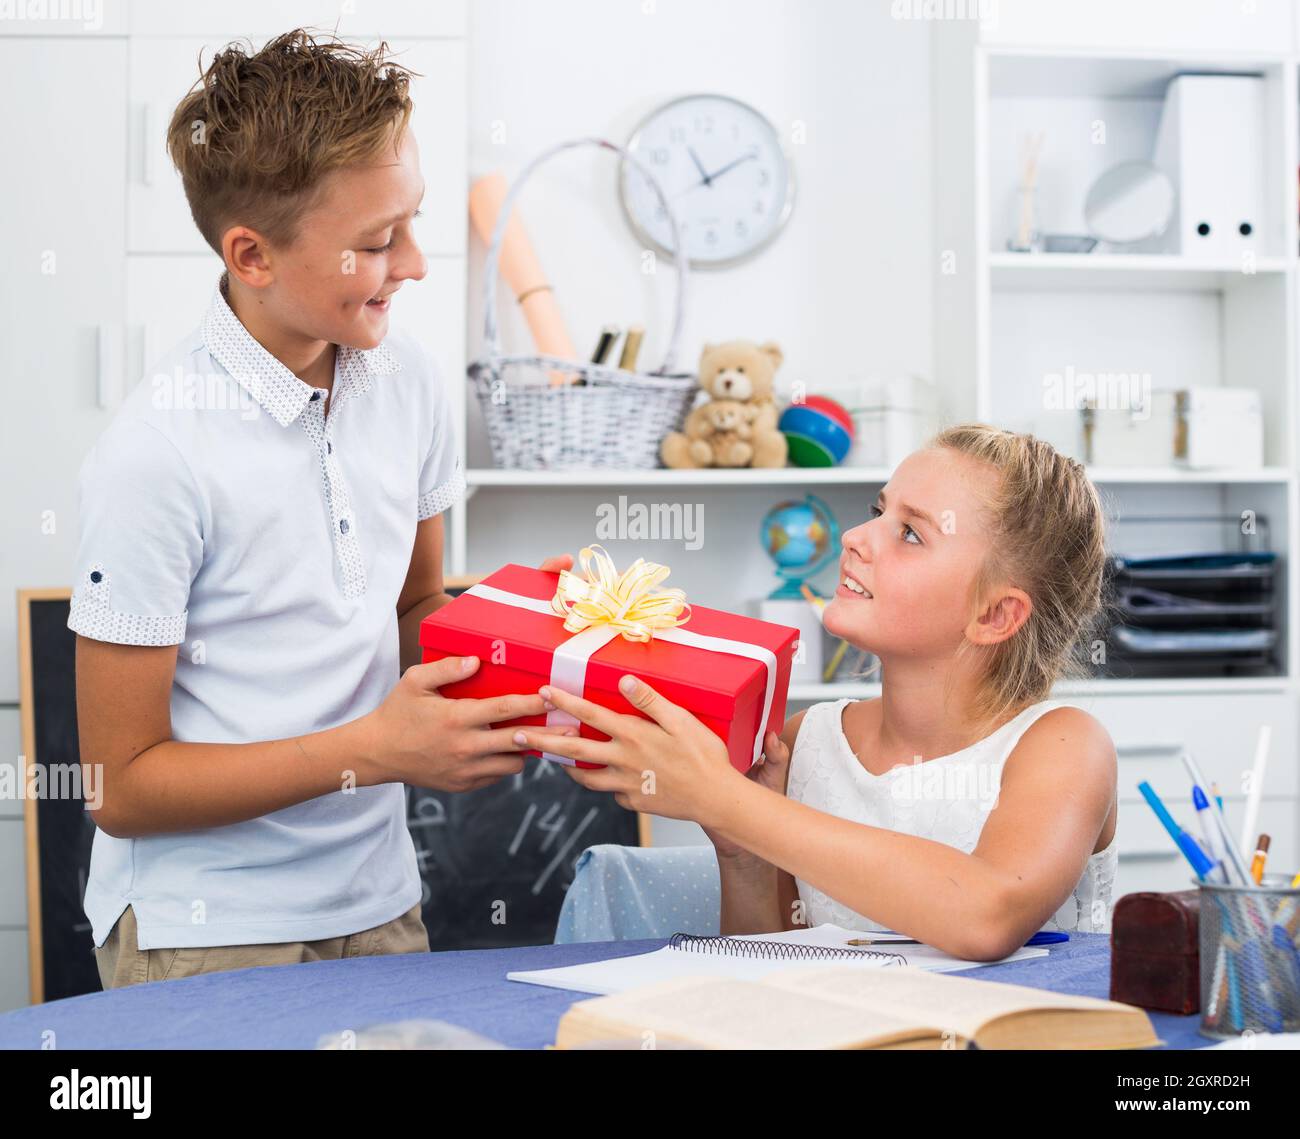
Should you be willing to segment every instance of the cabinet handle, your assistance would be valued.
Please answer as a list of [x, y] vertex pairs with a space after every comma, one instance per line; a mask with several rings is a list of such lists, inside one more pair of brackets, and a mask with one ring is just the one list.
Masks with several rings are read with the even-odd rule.
[[116, 405], [121, 393], [121, 347], [117, 326], [109, 322], [101, 322], [97, 328], [97, 407], [108, 408]]
[[1155, 756], [1167, 756], [1174, 759], [1179, 759], [1185, 750], [1185, 745], [1180, 742], [1137, 742], [1133, 743], [1116, 743], [1117, 757], [1121, 760], [1127, 759], [1144, 758]]
[[153, 121], [154, 117], [152, 105], [147, 101], [142, 107], [141, 121], [142, 143], [142, 184], [146, 186], [152, 186], [154, 182], [154, 168]]

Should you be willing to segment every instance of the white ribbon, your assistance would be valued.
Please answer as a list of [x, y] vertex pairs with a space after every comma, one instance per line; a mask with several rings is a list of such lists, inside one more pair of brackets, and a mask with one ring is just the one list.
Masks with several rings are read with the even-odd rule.
[[[744, 642], [696, 633], [683, 628], [670, 628], [655, 631], [656, 638], [685, 646], [746, 657], [762, 663], [766, 669], [765, 696], [751, 760], [751, 767], [762, 753], [765, 731], [774, 698], [777, 667], [777, 656], [769, 649]], [[583, 698], [588, 659], [620, 634], [618, 630], [608, 626], [593, 626], [569, 637], [556, 648], [552, 659], [550, 685]], [[513, 593], [483, 584], [477, 584], [465, 590], [465, 594], [543, 614], [562, 621], [555, 613], [550, 602]], [[547, 714], [547, 726], [574, 726], [580, 721], [557, 708]], [[543, 757], [554, 762], [573, 766], [574, 760], [544, 752]]]

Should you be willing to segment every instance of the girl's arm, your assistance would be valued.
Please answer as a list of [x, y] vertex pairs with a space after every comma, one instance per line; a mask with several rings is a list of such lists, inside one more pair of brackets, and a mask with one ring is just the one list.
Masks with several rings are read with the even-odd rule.
[[[725, 934], [775, 932], [789, 929], [790, 903], [785, 894], [794, 886], [790, 876], [746, 849], [710, 833], [717, 856], [721, 888], [720, 933]], [[805, 710], [788, 719], [780, 736], [782, 751], [780, 755], [767, 755], [757, 781], [779, 794], [785, 794], [789, 763]]]
[[[968, 960], [998, 960], [1023, 945], [1077, 885], [1115, 798], [1116, 758], [1109, 736], [1096, 720], [1075, 708], [1051, 710], [1027, 730], [1004, 765], [1000, 790], [975, 850], [968, 854], [940, 842], [837, 818], [777, 794], [743, 776], [729, 764], [723, 742], [694, 717], [630, 675], [619, 684], [631, 704], [651, 719], [623, 715], [547, 686], [539, 694], [611, 738], [605, 741], [554, 735], [544, 729], [519, 729], [516, 743], [607, 766], [599, 771], [565, 767], [567, 775], [591, 789], [611, 791], [623, 807], [692, 820], [881, 924]], [[655, 773], [652, 794], [643, 792], [648, 772]], [[768, 889], [765, 879], [748, 887]]]
[[1010, 954], [1040, 928], [1077, 884], [1111, 808], [1115, 796], [1116, 758], [1110, 737], [1094, 718], [1077, 709], [1061, 708], [1044, 715], [1028, 729], [1004, 766], [1000, 793], [970, 855], [942, 843], [837, 818], [785, 798], [733, 782], [717, 804], [711, 824], [724, 835], [860, 913], [961, 958], [992, 961]]

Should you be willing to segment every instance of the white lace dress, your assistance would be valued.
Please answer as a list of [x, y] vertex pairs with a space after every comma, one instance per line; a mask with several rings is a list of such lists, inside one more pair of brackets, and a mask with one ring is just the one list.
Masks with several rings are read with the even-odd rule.
[[[791, 758], [787, 796], [838, 817], [938, 841], [968, 853], [974, 849], [988, 814], [996, 805], [1003, 765], [1022, 735], [1039, 716], [1065, 703], [1046, 701], [1030, 706], [984, 739], [960, 751], [914, 764], [899, 765], [882, 775], [871, 774], [856, 757], [843, 732], [842, 711], [848, 699], [814, 705], [804, 715]], [[1042, 929], [1087, 932], [1108, 932], [1117, 859], [1117, 830], [1108, 847], [1090, 856], [1078, 885]], [[830, 922], [851, 930], [881, 930], [884, 926], [838, 902], [802, 880], [795, 879], [808, 925]]]

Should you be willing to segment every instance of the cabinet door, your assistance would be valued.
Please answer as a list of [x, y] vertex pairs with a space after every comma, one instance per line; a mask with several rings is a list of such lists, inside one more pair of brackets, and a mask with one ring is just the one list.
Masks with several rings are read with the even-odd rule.
[[[130, 48], [128, 240], [131, 253], [198, 253], [210, 251], [193, 223], [179, 175], [166, 151], [166, 131], [177, 105], [200, 76], [200, 54], [205, 68], [223, 40], [190, 36], [183, 38], [131, 38]], [[462, 40], [407, 40], [394, 47], [395, 60], [419, 74], [410, 82], [410, 95], [416, 107], [411, 120], [426, 181], [426, 196], [415, 226], [422, 249], [441, 255], [464, 255], [466, 241], [467, 203], [466, 47]]]
[[5, 538], [0, 555], [0, 703], [18, 700], [15, 589], [70, 584], [77, 533], [76, 476], [82, 459], [109, 420], [122, 384], [126, 59], [125, 41], [102, 38], [4, 38], [0, 38], [0, 102], [11, 108], [39, 108], [39, 112], [7, 115], [4, 138], [11, 171], [10, 208], [0, 213], [0, 248], [5, 249], [6, 269], [0, 276], [0, 311], [6, 314], [6, 332], [0, 339], [0, 376], [4, 376], [6, 408], [0, 419], [0, 532]]

